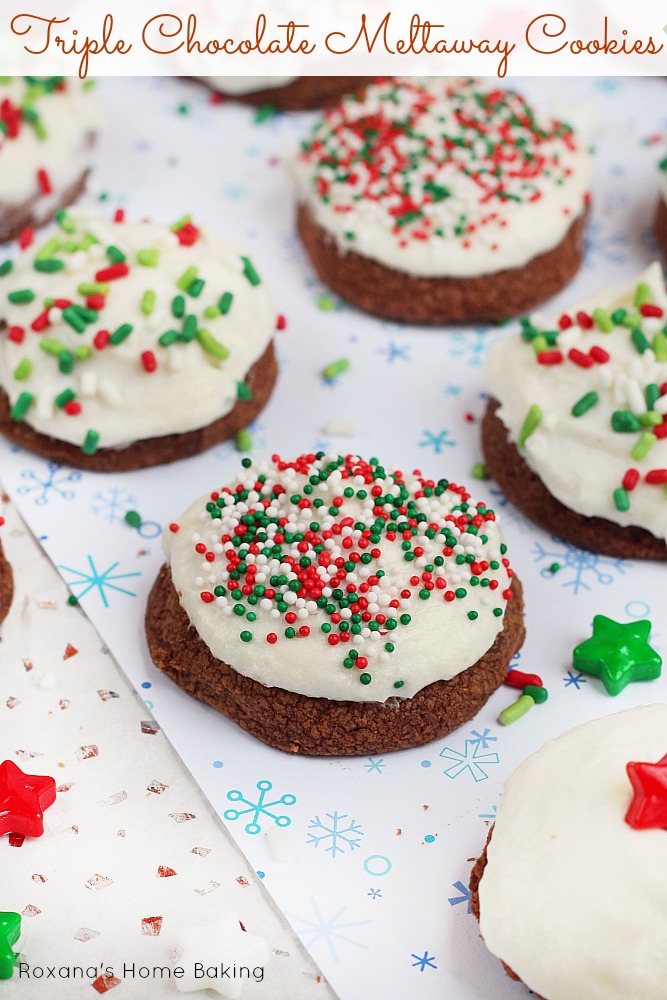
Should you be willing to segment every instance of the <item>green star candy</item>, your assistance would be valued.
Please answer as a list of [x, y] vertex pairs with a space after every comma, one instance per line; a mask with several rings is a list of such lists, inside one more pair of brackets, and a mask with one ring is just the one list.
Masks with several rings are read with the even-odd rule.
[[573, 652], [573, 665], [575, 670], [598, 677], [602, 680], [608, 693], [613, 696], [617, 695], [631, 682], [658, 678], [661, 672], [662, 658], [648, 643], [652, 622], [645, 620], [623, 624], [598, 614], [593, 621], [593, 636], [575, 648]]
[[0, 912], [0, 980], [11, 978], [20, 954], [13, 951], [13, 946], [19, 939], [21, 932], [21, 915], [15, 912]]

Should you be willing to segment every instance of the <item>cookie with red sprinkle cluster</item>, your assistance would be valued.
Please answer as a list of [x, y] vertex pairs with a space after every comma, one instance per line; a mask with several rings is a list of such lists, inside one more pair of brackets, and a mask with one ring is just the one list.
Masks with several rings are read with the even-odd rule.
[[272, 300], [252, 260], [184, 217], [172, 226], [126, 222], [121, 211], [110, 222], [89, 211], [59, 212], [57, 226], [26, 246], [17, 260], [0, 263], [0, 430], [18, 443], [58, 461], [101, 471], [140, 468], [196, 454], [244, 429], [265, 406], [277, 377], [272, 338], [277, 320]]
[[0, 82], [0, 243], [13, 239], [24, 233], [21, 239], [28, 240], [30, 228], [50, 221], [57, 210], [71, 204], [82, 191], [90, 165], [92, 145], [102, 122], [101, 113], [86, 83], [75, 78], [55, 77], [4, 77]]
[[369, 86], [361, 97], [346, 99], [317, 123], [292, 164], [299, 198], [298, 228], [320, 280], [353, 304], [382, 318], [417, 323], [499, 320], [532, 307], [559, 291], [574, 275], [580, 265], [593, 157], [567, 124], [539, 116], [519, 94], [472, 80], [432, 78], [379, 81]]
[[521, 332], [494, 345], [489, 354], [486, 371], [491, 396], [483, 425], [483, 446], [488, 469], [510, 500], [522, 511], [547, 530], [572, 544], [615, 557], [667, 560], [667, 299], [660, 264], [655, 264], [639, 278], [598, 294], [552, 320], [538, 314], [521, 320]]
[[277, 457], [254, 464], [248, 458], [235, 481], [198, 499], [164, 534], [166, 561], [149, 598], [146, 619], [148, 646], [155, 664], [187, 692], [217, 708], [261, 740], [289, 752], [316, 755], [369, 754], [420, 745], [439, 738], [470, 719], [504, 680], [510, 660], [524, 639], [522, 592], [511, 568], [493, 511], [458, 484], [381, 466], [378, 460], [319, 452], [290, 461]]

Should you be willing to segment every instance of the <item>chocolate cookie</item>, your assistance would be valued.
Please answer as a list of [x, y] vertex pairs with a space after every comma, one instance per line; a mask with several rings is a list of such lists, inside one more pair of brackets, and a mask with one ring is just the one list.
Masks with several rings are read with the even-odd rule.
[[250, 91], [238, 89], [238, 82], [248, 86], [253, 79], [262, 80], [262, 78], [228, 77], [205, 77], [199, 78], [215, 91], [239, 102], [256, 106], [270, 105], [281, 111], [294, 111], [311, 110], [328, 107], [341, 99], [344, 95], [354, 93], [364, 86], [367, 81], [366, 77], [312, 76], [294, 78], [277, 86], [260, 86]]
[[8, 613], [10, 608], [13, 596], [13, 575], [11, 566], [7, 559], [1, 541], [0, 543], [0, 622], [4, 620]]
[[664, 255], [667, 259], [667, 203], [664, 198], [661, 198], [658, 205], [655, 230], [657, 239]]

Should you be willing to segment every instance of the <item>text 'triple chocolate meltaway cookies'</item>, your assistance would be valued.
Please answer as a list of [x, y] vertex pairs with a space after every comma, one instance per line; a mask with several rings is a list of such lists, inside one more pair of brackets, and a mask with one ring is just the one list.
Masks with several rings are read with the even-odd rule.
[[667, 156], [660, 164], [663, 174], [661, 192], [658, 204], [656, 223], [656, 234], [658, 242], [666, 258], [667, 258]]
[[257, 106], [270, 105], [281, 111], [299, 111], [326, 107], [340, 100], [344, 95], [356, 92], [367, 80], [363, 77], [317, 76], [205, 76], [197, 78], [216, 92], [237, 101]]
[[489, 353], [486, 371], [490, 398], [483, 424], [482, 439], [487, 468], [510, 500], [534, 521], [569, 543], [616, 557], [666, 559], [667, 551], [667, 300], [660, 265], [654, 264], [641, 278], [595, 295], [552, 322], [536, 315], [522, 321], [522, 333], [497, 342]]
[[297, 186], [299, 231], [319, 278], [329, 287], [359, 308], [390, 320], [427, 324], [499, 320], [535, 306], [561, 289], [579, 269], [593, 157], [566, 123], [541, 118], [519, 94], [476, 81], [445, 78], [383, 80], [367, 87], [362, 97], [347, 99], [326, 114], [303, 143], [292, 167]]
[[378, 461], [318, 452], [285, 462], [279, 456], [255, 464], [244, 458], [244, 469], [233, 483], [203, 496], [164, 532], [167, 561], [150, 594], [146, 618], [147, 643], [154, 663], [190, 694], [214, 706], [259, 739], [284, 751], [314, 755], [371, 754], [420, 745], [437, 739], [472, 718], [505, 677], [510, 660], [524, 639], [522, 596], [492, 511], [458, 485], [381, 467]]
[[90, 212], [59, 213], [58, 224], [29, 246], [14, 263], [10, 259], [0, 265], [0, 431], [17, 442], [53, 460], [100, 471], [140, 468], [196, 454], [244, 429], [266, 404], [277, 376], [272, 340], [277, 318], [272, 300], [251, 260], [185, 218], [171, 227], [150, 223], [125, 223], [121, 212], [112, 223]]
[[547, 1000], [629, 1000], [664, 1000], [667, 974], [667, 950], [664, 945], [667, 928], [667, 706], [656, 704], [632, 709], [581, 725], [552, 741], [524, 762], [507, 783], [499, 802], [496, 820], [485, 850], [472, 872], [472, 907], [480, 922], [480, 931], [489, 950], [504, 962], [508, 974], [523, 981], [535, 994]]
[[94, 138], [101, 124], [101, 114], [87, 84], [75, 78], [55, 77], [5, 77], [0, 82], [0, 243], [15, 239], [27, 226], [39, 226], [51, 220], [57, 210], [71, 203], [83, 190], [90, 163]]

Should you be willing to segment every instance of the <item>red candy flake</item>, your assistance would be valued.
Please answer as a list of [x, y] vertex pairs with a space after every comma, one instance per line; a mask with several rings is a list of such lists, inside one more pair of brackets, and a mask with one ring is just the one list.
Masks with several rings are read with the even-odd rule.
[[65, 651], [63, 655], [63, 660], [66, 660], [78, 654], [78, 649], [69, 642], [66, 647]]
[[148, 936], [159, 936], [164, 918], [161, 915], [142, 918], [141, 923], [141, 934]]
[[158, 866], [156, 877], [163, 878], [172, 877], [177, 875], [177, 872], [173, 868], [165, 866]]
[[52, 777], [25, 773], [9, 759], [0, 764], [0, 836], [7, 833], [35, 837], [43, 835], [43, 811], [53, 804], [56, 798], [55, 781]]
[[625, 816], [625, 822], [636, 830], [640, 830], [657, 828], [667, 830], [667, 754], [656, 763], [630, 762], [625, 766], [635, 795]]
[[121, 984], [121, 980], [116, 976], [101, 975], [91, 982], [91, 986], [101, 995]]

